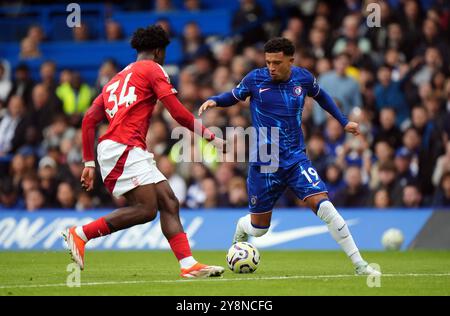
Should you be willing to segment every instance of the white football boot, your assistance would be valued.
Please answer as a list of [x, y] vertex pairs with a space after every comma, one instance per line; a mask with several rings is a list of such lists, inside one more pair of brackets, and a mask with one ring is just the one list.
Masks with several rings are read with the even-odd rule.
[[361, 261], [360, 263], [356, 264], [355, 270], [355, 274], [358, 275], [363, 275], [380, 276], [383, 274], [379, 271], [370, 266], [366, 261]]

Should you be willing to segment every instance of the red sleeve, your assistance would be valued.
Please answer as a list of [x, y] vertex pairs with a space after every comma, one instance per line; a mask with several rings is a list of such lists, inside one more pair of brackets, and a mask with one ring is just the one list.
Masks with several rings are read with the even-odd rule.
[[[166, 96], [161, 100], [166, 109], [167, 109], [173, 118], [181, 125], [198, 134], [208, 140], [212, 140], [215, 138], [215, 134], [213, 133], [207, 128], [202, 124], [195, 120], [194, 116], [183, 106], [175, 95], [171, 94]], [[196, 124], [201, 124], [196, 127], [195, 129]]]
[[151, 79], [152, 88], [158, 99], [160, 100], [166, 96], [176, 94], [177, 90], [171, 85], [169, 76], [164, 69], [160, 65], [155, 63], [155, 65], [151, 72]]
[[83, 157], [83, 161], [95, 161], [94, 153], [95, 133], [96, 126], [105, 118], [102, 94], [100, 94], [94, 101], [91, 106], [85, 114], [82, 123], [82, 135]]

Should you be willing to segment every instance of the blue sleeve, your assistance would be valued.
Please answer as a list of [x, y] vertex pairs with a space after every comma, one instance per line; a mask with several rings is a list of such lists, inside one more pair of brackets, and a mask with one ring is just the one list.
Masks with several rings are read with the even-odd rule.
[[245, 101], [246, 98], [251, 95], [250, 86], [251, 79], [253, 72], [247, 74], [243, 79], [235, 88], [230, 91], [232, 92], [226, 92], [219, 95], [211, 97], [210, 99], [215, 101], [219, 107], [227, 107], [235, 104], [240, 101]]
[[339, 109], [333, 100], [330, 95], [323, 90], [319, 90], [317, 95], [314, 98], [324, 110], [325, 110], [329, 113], [344, 127], [348, 124], [349, 120], [347, 118]]
[[210, 97], [209, 99], [215, 101], [218, 107], [226, 107], [231, 106], [237, 103], [239, 100], [233, 96], [232, 92], [226, 92], [219, 95]]
[[306, 73], [306, 83], [303, 84], [304, 88], [306, 88], [307, 94], [308, 96], [313, 97], [313, 98], [317, 96], [320, 90], [320, 87], [318, 83], [317, 84], [317, 80], [309, 71], [305, 70], [304, 70]]

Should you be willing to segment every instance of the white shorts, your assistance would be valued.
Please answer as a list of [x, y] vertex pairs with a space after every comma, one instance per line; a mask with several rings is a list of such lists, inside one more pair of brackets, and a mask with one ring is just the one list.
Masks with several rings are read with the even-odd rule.
[[138, 147], [124, 145], [110, 140], [104, 140], [98, 145], [97, 152], [97, 156], [103, 181], [108, 190], [116, 197], [118, 197], [139, 186], [156, 183], [167, 180], [165, 176], [159, 171], [153, 158], [153, 154]]

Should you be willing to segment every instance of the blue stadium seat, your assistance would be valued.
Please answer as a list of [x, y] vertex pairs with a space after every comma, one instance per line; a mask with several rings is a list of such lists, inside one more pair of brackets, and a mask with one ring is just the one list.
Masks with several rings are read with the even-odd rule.
[[[56, 62], [59, 70], [66, 68], [77, 70], [88, 75], [89, 78], [85, 78], [91, 85], [95, 79], [98, 70], [103, 61], [110, 58], [114, 59], [120, 66], [124, 66], [136, 59], [135, 51], [131, 48], [128, 41], [109, 42], [103, 41], [93, 41], [77, 43], [70, 41], [68, 42], [49, 42], [41, 44], [40, 49], [43, 57], [25, 61], [30, 67], [34, 78], [38, 78], [40, 64], [45, 60], [52, 60]], [[12, 43], [6, 44], [0, 44], [0, 52], [1, 56], [9, 61], [13, 68], [22, 61], [19, 58], [20, 45], [17, 43]], [[166, 62], [169, 64], [179, 64], [182, 60], [182, 48], [179, 40], [173, 39], [167, 50]]]
[[120, 23], [126, 36], [131, 36], [134, 31], [139, 27], [145, 27], [161, 19], [164, 19], [169, 21], [174, 32], [178, 35], [182, 34], [183, 29], [186, 24], [193, 21], [198, 23], [204, 35], [220, 35], [225, 36], [230, 34], [231, 30], [231, 12], [228, 10], [209, 10], [207, 11], [193, 12], [177, 11], [173, 11], [165, 13], [143, 13], [145, 12], [119, 13], [113, 14], [112, 19]]
[[[34, 24], [40, 24], [50, 40], [70, 40], [72, 35], [72, 30], [66, 26], [66, 20], [70, 12], [66, 12], [66, 4], [62, 4], [42, 5], [34, 5], [15, 7], [8, 7], [0, 8], [0, 26], [2, 30], [8, 30], [8, 32], [0, 32], [0, 41], [17, 41], [24, 37], [29, 27]], [[105, 5], [100, 3], [96, 4], [85, 4], [80, 4], [82, 13], [81, 21], [86, 23], [98, 39], [104, 36], [105, 10]]]
[[[228, 10], [232, 13], [240, 8], [240, 2], [236, 0], [232, 1], [233, 0], [200, 0], [202, 9], [214, 10], [219, 9], [224, 9]], [[273, 0], [257, 0], [257, 3], [262, 6], [265, 12], [268, 16], [272, 16], [274, 12], [274, 7]], [[184, 0], [171, 0], [177, 10], [184, 10]]]

